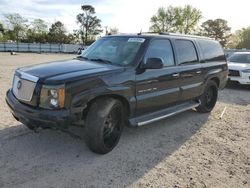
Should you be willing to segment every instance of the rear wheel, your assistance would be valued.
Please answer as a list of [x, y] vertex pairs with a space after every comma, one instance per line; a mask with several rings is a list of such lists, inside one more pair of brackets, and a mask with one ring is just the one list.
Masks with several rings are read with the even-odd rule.
[[123, 106], [121, 102], [115, 99], [109, 98], [102, 98], [94, 102], [90, 107], [86, 120], [86, 142], [88, 146], [92, 151], [96, 153], [103, 154], [110, 152], [117, 144], [120, 138], [123, 126], [124, 120], [124, 111]]
[[204, 92], [200, 98], [200, 100], [201, 104], [195, 109], [199, 112], [205, 113], [210, 112], [211, 112], [215, 105], [217, 101], [218, 93], [218, 87], [216, 83], [214, 81], [210, 80], [207, 85]]

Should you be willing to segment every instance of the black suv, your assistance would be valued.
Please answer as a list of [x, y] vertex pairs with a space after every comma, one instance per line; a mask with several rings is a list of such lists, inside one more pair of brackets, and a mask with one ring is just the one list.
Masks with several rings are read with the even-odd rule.
[[195, 107], [198, 112], [210, 112], [216, 104], [218, 89], [224, 88], [228, 75], [228, 67], [223, 50], [218, 42], [209, 38], [168, 33], [152, 34], [143, 34], [106, 36], [98, 40], [89, 47], [78, 57], [69, 61], [61, 61], [16, 69], [12, 87], [7, 93], [6, 100], [15, 118], [31, 129], [36, 129], [37, 127], [48, 128], [54, 127], [59, 128], [66, 128], [70, 125], [80, 125], [85, 126], [86, 142], [90, 149], [97, 153], [104, 154], [112, 150], [118, 143], [124, 124], [132, 126], [141, 126], [171, 116]]

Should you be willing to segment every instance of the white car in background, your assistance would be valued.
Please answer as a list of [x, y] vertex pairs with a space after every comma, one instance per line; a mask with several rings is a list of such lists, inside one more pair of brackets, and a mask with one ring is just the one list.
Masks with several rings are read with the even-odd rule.
[[229, 81], [235, 81], [241, 84], [249, 84], [250, 86], [250, 52], [235, 52], [235, 53], [231, 55], [228, 59], [229, 77]]

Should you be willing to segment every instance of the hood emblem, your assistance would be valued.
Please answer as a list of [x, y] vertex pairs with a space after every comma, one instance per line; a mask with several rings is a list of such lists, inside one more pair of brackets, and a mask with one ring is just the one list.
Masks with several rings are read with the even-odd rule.
[[19, 80], [17, 84], [17, 88], [18, 90], [21, 89], [22, 86], [22, 82]]

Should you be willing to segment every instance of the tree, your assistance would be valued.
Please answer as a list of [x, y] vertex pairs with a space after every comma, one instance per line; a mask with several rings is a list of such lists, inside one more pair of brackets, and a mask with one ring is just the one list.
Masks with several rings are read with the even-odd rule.
[[176, 20], [176, 8], [169, 6], [166, 10], [164, 7], [160, 7], [158, 10], [156, 15], [152, 16], [150, 21], [152, 25], [151, 24], [150, 30], [154, 32], [176, 32], [177, 28], [176, 27], [177, 18]]
[[203, 35], [213, 38], [219, 41], [223, 47], [225, 46], [227, 42], [229, 37], [230, 37], [231, 29], [228, 25], [227, 21], [222, 19], [216, 19], [214, 20], [208, 20], [203, 23], [202, 24], [201, 26]]
[[10, 30], [12, 31], [14, 36], [14, 40], [17, 42], [19, 42], [19, 41], [22, 36], [23, 38], [25, 34], [24, 31], [26, 30], [27, 26], [26, 24], [28, 20], [22, 17], [20, 14], [16, 13], [14, 14], [9, 14], [5, 15], [6, 21], [8, 25]]
[[48, 26], [44, 20], [40, 19], [34, 19], [33, 22], [31, 22], [32, 27], [33, 31], [33, 32], [38, 33], [43, 33], [47, 32], [48, 28]]
[[66, 44], [74, 42], [75, 38], [76, 37], [72, 34], [69, 34], [67, 35], [65, 27], [63, 23], [59, 21], [58, 21], [51, 25], [51, 26], [49, 30], [49, 32], [47, 36], [47, 41], [53, 43]]
[[48, 27], [45, 21], [41, 19], [36, 19], [31, 22], [31, 28], [27, 30], [26, 34], [26, 38], [25, 42], [34, 42], [43, 43], [47, 42], [47, 39]]
[[49, 42], [56, 43], [60, 43], [60, 44], [64, 43], [64, 42], [66, 35], [66, 30], [62, 22], [58, 21], [51, 25], [51, 26], [49, 30], [48, 37]]
[[231, 34], [227, 41], [226, 45], [224, 46], [227, 48], [232, 49], [236, 49], [237, 48], [240, 41], [240, 39], [238, 33], [236, 32], [235, 34]]
[[114, 34], [118, 34], [119, 33], [119, 29], [115, 27], [113, 27], [109, 29], [109, 34], [114, 35]]
[[250, 49], [250, 27], [246, 28], [244, 28], [236, 32], [237, 37], [238, 35], [239, 41], [239, 42], [236, 47], [239, 48], [245, 48]]
[[25, 42], [34, 43], [32, 42], [40, 43], [46, 43], [48, 39], [48, 34], [47, 32], [43, 32], [39, 33], [33, 31], [35, 30], [31, 29], [28, 29], [26, 33], [26, 39], [21, 41]]
[[154, 32], [178, 32], [186, 34], [188, 33], [192, 33], [197, 25], [199, 21], [202, 17], [202, 15], [201, 11], [189, 5], [185, 5], [184, 8], [180, 7], [174, 7], [170, 6], [165, 9], [164, 7], [160, 7], [158, 10], [157, 14], [152, 17], [150, 21], [152, 25], [151, 24], [150, 30]]
[[75, 34], [69, 34], [65, 36], [64, 41], [65, 44], [75, 43], [75, 39], [76, 39], [74, 35]]
[[77, 23], [81, 24], [80, 25], [80, 29], [78, 33], [80, 35], [83, 42], [86, 45], [90, 35], [94, 36], [102, 32], [101, 27], [101, 20], [96, 17], [95, 14], [95, 8], [90, 5], [82, 5], [81, 8], [83, 12], [83, 13], [78, 14], [76, 18], [77, 18]]
[[4, 30], [5, 32], [4, 27], [2, 23], [0, 23], [0, 42], [1, 42], [5, 41], [4, 32]]
[[4, 32], [4, 27], [2, 23], [0, 23], [0, 34], [3, 34]]
[[195, 28], [202, 17], [202, 15], [201, 11], [195, 8], [194, 8], [190, 5], [185, 5], [184, 8], [178, 7], [176, 11], [177, 23], [177, 30], [181, 33], [188, 34], [192, 33], [195, 29]]

